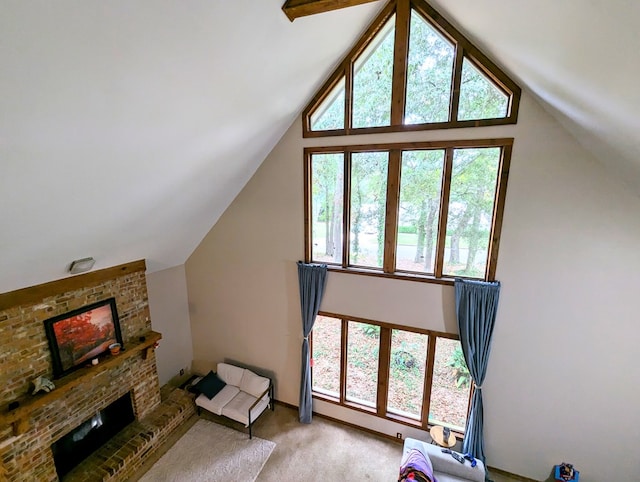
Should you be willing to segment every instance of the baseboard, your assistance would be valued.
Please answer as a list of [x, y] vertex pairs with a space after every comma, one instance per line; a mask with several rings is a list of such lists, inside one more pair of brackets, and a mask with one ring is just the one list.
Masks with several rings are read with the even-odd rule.
[[525, 482], [540, 482], [535, 479], [533, 479], [523, 476], [516, 474], [500, 469], [496, 468], [492, 466], [487, 466], [490, 473], [496, 473], [513, 479]]
[[[399, 443], [403, 443], [404, 439], [397, 439], [396, 437], [373, 430], [322, 414], [313, 411], [313, 415], [348, 427], [357, 430], [390, 440]], [[529, 478], [490, 466], [488, 466], [488, 471], [509, 477], [513, 479], [525, 482], [539, 482], [534, 479]], [[300, 407], [286, 402], [275, 400], [275, 404], [283, 406], [297, 411]]]
[[[399, 443], [403, 443], [405, 441], [403, 439], [399, 439], [393, 436], [386, 434], [354, 424], [333, 417], [318, 413], [314, 411], [313, 415], [348, 427], [357, 430], [380, 437]], [[299, 408], [298, 406], [277, 400], [275, 400], [275, 403], [297, 411]]]
[[291, 404], [287, 402], [282, 401], [275, 399], [274, 398], [274, 402], [276, 405], [280, 405], [291, 409], [298, 410], [298, 406]]

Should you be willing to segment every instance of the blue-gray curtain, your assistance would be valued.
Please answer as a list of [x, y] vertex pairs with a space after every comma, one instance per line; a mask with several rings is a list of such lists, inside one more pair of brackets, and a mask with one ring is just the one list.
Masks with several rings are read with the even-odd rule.
[[308, 338], [311, 332], [320, 307], [326, 284], [327, 265], [309, 264], [298, 262], [298, 272], [303, 332], [301, 382], [299, 408], [299, 420], [303, 423], [311, 423], [312, 417], [312, 407], [310, 354]]
[[483, 409], [482, 386], [486, 373], [499, 298], [500, 282], [490, 282], [456, 279], [455, 284], [456, 312], [459, 329], [462, 351], [475, 387], [472, 398], [469, 418], [463, 444], [463, 453], [469, 453], [485, 462], [483, 432]]

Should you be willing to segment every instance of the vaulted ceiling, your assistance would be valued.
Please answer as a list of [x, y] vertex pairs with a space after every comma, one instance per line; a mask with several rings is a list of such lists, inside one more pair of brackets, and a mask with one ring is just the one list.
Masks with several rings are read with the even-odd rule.
[[[97, 269], [145, 257], [151, 272], [183, 263], [245, 184], [339, 60], [384, 4], [380, 1], [291, 21], [281, 12], [282, 0], [101, 1], [97, 0], [0, 0], [0, 254], [0, 293], [63, 277], [71, 259], [95, 256]], [[636, 78], [640, 72], [636, 29], [640, 24], [640, 6], [630, 1], [579, 0], [524, 2], [497, 0], [433, 0], [431, 4], [544, 104], [578, 139], [633, 188], [640, 193], [639, 120], [634, 114], [640, 107]]]

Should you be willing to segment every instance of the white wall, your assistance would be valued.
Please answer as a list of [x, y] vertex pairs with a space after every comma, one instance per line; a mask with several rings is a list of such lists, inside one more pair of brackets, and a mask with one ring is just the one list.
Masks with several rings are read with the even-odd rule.
[[515, 144], [497, 276], [503, 283], [493, 351], [485, 391], [487, 402], [485, 406], [487, 450], [496, 466], [539, 478], [545, 476], [544, 468], [563, 461], [575, 463], [584, 481], [640, 481], [640, 457], [630, 455], [640, 443], [640, 368], [635, 355], [640, 332], [636, 302], [640, 279], [640, 215], [640, 199], [628, 192], [570, 138], [560, 126], [547, 118], [538, 106], [527, 102], [524, 106]]
[[[640, 256], [636, 247], [640, 238], [640, 199], [624, 191], [527, 93], [523, 94], [518, 125], [379, 135], [374, 142], [445, 139], [515, 137], [497, 273], [503, 286], [487, 380], [484, 384], [486, 445], [489, 465], [539, 480], [547, 478], [553, 465], [567, 460], [580, 470], [582, 482], [609, 480], [640, 481], [640, 458], [633, 453], [640, 443], [640, 368], [634, 352], [640, 326], [636, 321], [634, 295], [640, 280]], [[228, 356], [276, 373], [276, 398], [298, 405], [301, 329], [296, 261], [303, 258], [303, 147], [347, 142], [344, 138], [302, 139], [300, 120], [296, 121], [189, 259], [186, 268], [195, 358], [217, 362]], [[330, 273], [322, 310], [450, 332], [456, 332], [451, 286]], [[405, 427], [328, 404], [315, 403], [315, 410], [389, 434], [417, 435]], [[350, 143], [373, 142], [368, 136], [348, 139]]]
[[178, 375], [181, 369], [189, 370], [193, 356], [191, 332], [188, 308], [188, 300], [184, 264], [168, 269], [147, 274], [147, 283], [152, 329], [162, 334], [159, 346], [156, 350], [156, 356], [159, 379], [161, 385]]

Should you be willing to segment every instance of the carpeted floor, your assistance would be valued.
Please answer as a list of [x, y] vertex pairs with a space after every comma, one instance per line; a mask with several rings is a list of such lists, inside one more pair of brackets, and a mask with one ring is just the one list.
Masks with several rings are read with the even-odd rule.
[[140, 480], [142, 482], [205, 482], [217, 480], [232, 482], [254, 481], [275, 447], [276, 443], [255, 437], [251, 440], [244, 434], [236, 430], [206, 420], [200, 419], [162, 456]]
[[[297, 410], [276, 404], [275, 411], [268, 410], [255, 424], [253, 430], [254, 436], [275, 442], [276, 446], [257, 478], [257, 482], [286, 482], [300, 480], [329, 482], [347, 480], [387, 482], [397, 480], [399, 463], [402, 452], [402, 444], [390, 439], [359, 430], [316, 416], [310, 425], [299, 424]], [[231, 427], [248, 439], [247, 430], [240, 424], [221, 417], [202, 411], [202, 415], [191, 420], [185, 424], [184, 431], [193, 424], [193, 420], [206, 419]], [[522, 479], [503, 476], [492, 472], [492, 479], [496, 482], [510, 482]], [[167, 445], [173, 444], [182, 433], [178, 433]], [[150, 464], [143, 468], [142, 473], [148, 470]]]

